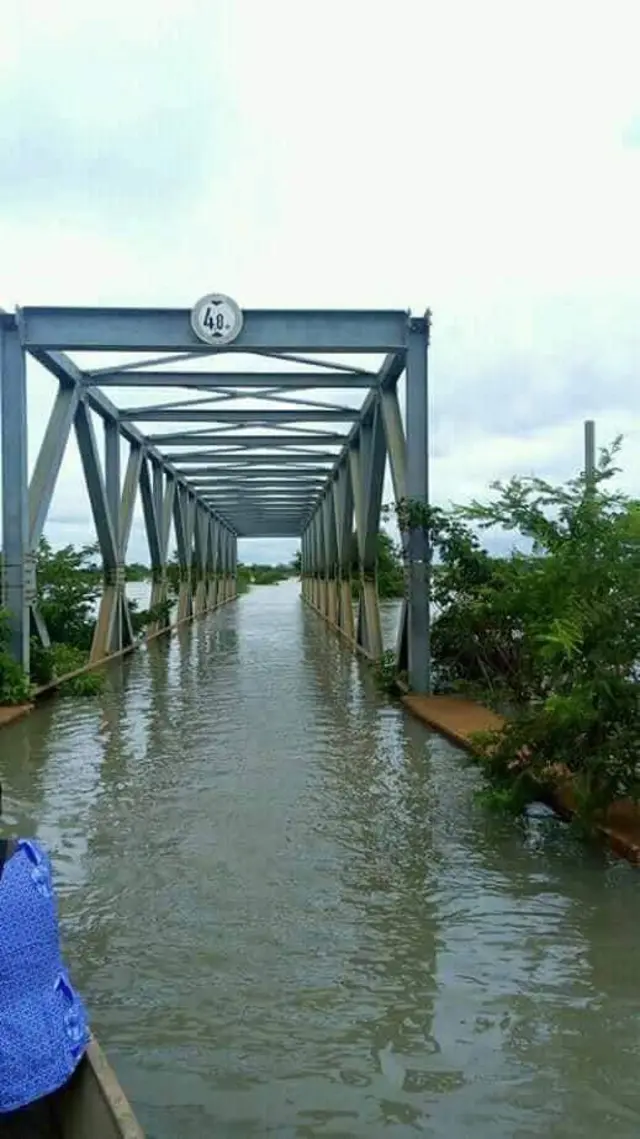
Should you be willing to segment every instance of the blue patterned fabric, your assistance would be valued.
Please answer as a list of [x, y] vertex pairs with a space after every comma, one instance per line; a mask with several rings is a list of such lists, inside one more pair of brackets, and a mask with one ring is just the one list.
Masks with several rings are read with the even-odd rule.
[[0, 1114], [16, 1110], [58, 1089], [70, 1078], [83, 1055], [89, 1041], [89, 1029], [83, 1004], [71, 985], [61, 958], [57, 911], [49, 858], [39, 844], [21, 839], [16, 851], [6, 864], [0, 882]]

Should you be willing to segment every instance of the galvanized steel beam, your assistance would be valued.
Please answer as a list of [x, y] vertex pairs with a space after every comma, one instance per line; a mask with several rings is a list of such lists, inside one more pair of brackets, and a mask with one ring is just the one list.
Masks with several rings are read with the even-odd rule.
[[[338, 433], [271, 435], [223, 435], [211, 433], [195, 435], [183, 432], [171, 432], [164, 434], [154, 434], [147, 437], [152, 444], [192, 446], [196, 444], [209, 447], [224, 446], [231, 446], [253, 450], [289, 447], [325, 446], [344, 443], [346, 436]], [[218, 455], [223, 455], [224, 451], [218, 451]], [[337, 457], [332, 455], [332, 460]]]
[[[427, 368], [430, 323], [427, 317], [411, 320], [408, 341], [406, 376], [407, 458], [406, 488], [408, 500], [426, 508], [429, 504], [428, 374]], [[406, 650], [409, 684], [412, 690], [419, 693], [429, 693], [431, 686], [430, 624], [430, 554], [426, 525], [420, 525], [410, 531], [408, 537], [408, 606], [406, 622]]]
[[238, 388], [261, 389], [275, 388], [292, 390], [370, 388], [376, 381], [376, 376], [364, 372], [338, 371], [302, 372], [298, 373], [284, 372], [236, 372], [136, 371], [120, 372], [115, 370], [108, 373], [88, 374], [86, 383], [90, 385], [129, 388], [180, 388], [200, 390], [210, 390]]
[[161, 422], [226, 423], [244, 426], [251, 424], [258, 426], [279, 425], [290, 423], [341, 422], [352, 422], [358, 417], [358, 411], [350, 408], [332, 408], [320, 409], [307, 407], [275, 409], [271, 408], [239, 409], [220, 408], [214, 405], [208, 409], [200, 406], [191, 409], [185, 406], [170, 408], [157, 407], [129, 408], [120, 411], [120, 419], [131, 422]]
[[[225, 454], [218, 452], [197, 452], [173, 453], [167, 457], [170, 462], [181, 465], [175, 467], [178, 474], [185, 478], [189, 478], [196, 473], [202, 473], [219, 468], [233, 470], [239, 468], [259, 467], [268, 470], [305, 468], [305, 473], [316, 473], [327, 477], [331, 470], [330, 463], [335, 462], [336, 456], [332, 452], [307, 454], [302, 453], [258, 456], [236, 452]], [[186, 468], [195, 463], [195, 467], [192, 471]]]
[[32, 551], [36, 549], [40, 540], [74, 421], [79, 395], [78, 387], [60, 385], [33, 471], [29, 487], [29, 544]]
[[[86, 308], [38, 306], [19, 309], [24, 346], [29, 348], [100, 351], [185, 351], [211, 354], [211, 349], [200, 341], [191, 327], [190, 311], [185, 309]], [[406, 344], [408, 314], [403, 311], [361, 311], [249, 310], [244, 312], [242, 332], [232, 344], [225, 345], [224, 352], [249, 352], [258, 350], [272, 352], [378, 353], [403, 350]]]
[[[40, 349], [30, 349], [31, 355], [66, 386], [79, 386], [81, 393], [88, 406], [104, 419], [118, 420], [119, 416], [118, 410], [104, 394], [97, 389], [85, 387], [85, 375], [64, 352], [51, 352]], [[142, 444], [147, 455], [158, 462], [168, 473], [173, 475], [179, 484], [188, 485], [188, 480], [174, 468], [169, 458], [154, 446], [132, 423], [120, 422], [121, 435], [130, 442]], [[224, 526], [226, 520], [220, 519]]]
[[3, 576], [4, 580], [3, 600], [8, 612], [10, 650], [15, 660], [28, 672], [30, 660], [30, 607], [34, 595], [33, 564], [29, 565], [29, 506], [27, 448], [27, 404], [25, 356], [15, 319], [0, 312], [0, 398], [2, 465]]

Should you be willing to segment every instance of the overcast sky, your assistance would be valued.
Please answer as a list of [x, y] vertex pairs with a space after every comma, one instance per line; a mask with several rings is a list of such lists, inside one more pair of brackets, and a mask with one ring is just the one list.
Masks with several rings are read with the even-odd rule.
[[[600, 443], [624, 432], [625, 486], [640, 493], [640, 396], [638, 387], [640, 270], [640, 70], [637, 64], [637, 3], [510, 2], [403, 1], [377, 6], [357, 0], [301, 0], [111, 1], [107, 6], [4, 0], [0, 43], [0, 304], [165, 305], [189, 307], [205, 291], [228, 291], [244, 307], [432, 307], [433, 497], [440, 503], [482, 494], [490, 480], [520, 471], [565, 479], [582, 464], [582, 419], [595, 417]], [[73, 444], [61, 475], [46, 531], [55, 544], [93, 539], [94, 530]], [[30, 372], [30, 454], [35, 456], [56, 382]], [[256, 543], [241, 554], [263, 560], [291, 556], [294, 545]], [[137, 517], [129, 557], [146, 559], [145, 533]]]

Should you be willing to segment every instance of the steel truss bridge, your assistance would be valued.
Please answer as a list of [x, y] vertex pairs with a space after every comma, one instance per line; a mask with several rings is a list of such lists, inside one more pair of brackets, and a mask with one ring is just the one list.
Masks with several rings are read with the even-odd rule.
[[[27, 670], [32, 629], [47, 646], [49, 636], [36, 602], [35, 557], [71, 432], [75, 433], [104, 569], [104, 586], [91, 653], [94, 663], [135, 643], [125, 591], [125, 563], [137, 496], [141, 502], [152, 567], [152, 606], [166, 600], [169, 542], [173, 524], [180, 568], [178, 621], [201, 614], [235, 597], [238, 537], [301, 537], [303, 598], [355, 648], [374, 660], [383, 654], [376, 581], [376, 553], [387, 458], [396, 502], [428, 503], [428, 427], [427, 368], [430, 316], [416, 317], [405, 311], [335, 311], [251, 310], [242, 312], [240, 332], [224, 347], [204, 342], [193, 327], [193, 309], [27, 307], [0, 314], [0, 366], [4, 603], [9, 613], [12, 653]], [[408, 585], [396, 651], [414, 692], [427, 692], [430, 686], [428, 552], [425, 528], [419, 525], [404, 537]], [[46, 369], [58, 385], [51, 416], [30, 477], [27, 454], [27, 363], [31, 357]], [[174, 391], [170, 402], [116, 406], [106, 393], [114, 388], [126, 402], [129, 392]], [[354, 530], [361, 585], [357, 618], [354, 622], [351, 589]], [[397, 392], [402, 376], [406, 385], [405, 431]], [[97, 355], [109, 354], [109, 366], [88, 366]], [[330, 401], [330, 390], [340, 391], [340, 402]], [[101, 423], [105, 445], [100, 448], [97, 430]], [[121, 440], [129, 447], [121, 463]]]

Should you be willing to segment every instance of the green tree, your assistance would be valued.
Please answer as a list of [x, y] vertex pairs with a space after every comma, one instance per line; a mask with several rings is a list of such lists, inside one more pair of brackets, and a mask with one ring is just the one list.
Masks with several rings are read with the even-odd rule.
[[36, 563], [38, 604], [53, 643], [66, 644], [88, 653], [91, 644], [95, 622], [96, 608], [101, 592], [101, 584], [96, 573], [96, 557], [98, 549], [97, 545], [87, 545], [77, 549], [70, 545], [54, 551], [48, 541], [42, 538], [39, 544]]
[[31, 686], [28, 678], [9, 652], [9, 641], [8, 616], [5, 610], [0, 609], [0, 705], [15, 705], [27, 703], [31, 695]]
[[[403, 563], [391, 537], [386, 531], [380, 530], [377, 536], [376, 555], [376, 572], [378, 595], [381, 599], [388, 599], [402, 597], [405, 591], [405, 584]], [[352, 536], [352, 590], [355, 595], [359, 595], [360, 583], [360, 571], [356, 537], [355, 532]]]
[[[485, 758], [497, 780], [535, 786], [563, 771], [572, 773], [584, 812], [626, 796], [637, 797], [640, 791], [637, 756], [640, 752], [640, 705], [636, 673], [640, 656], [640, 503], [611, 488], [620, 441], [602, 451], [592, 483], [582, 476], [559, 486], [531, 477], [493, 484], [494, 500], [457, 510], [453, 519], [432, 518], [432, 539], [442, 558], [441, 572], [434, 574], [434, 598], [444, 607], [434, 623], [433, 642], [437, 668], [450, 680], [468, 679], [513, 704], [505, 733], [484, 742]], [[507, 559], [491, 560], [467, 527], [499, 527], [532, 543], [531, 556], [514, 553]]]

